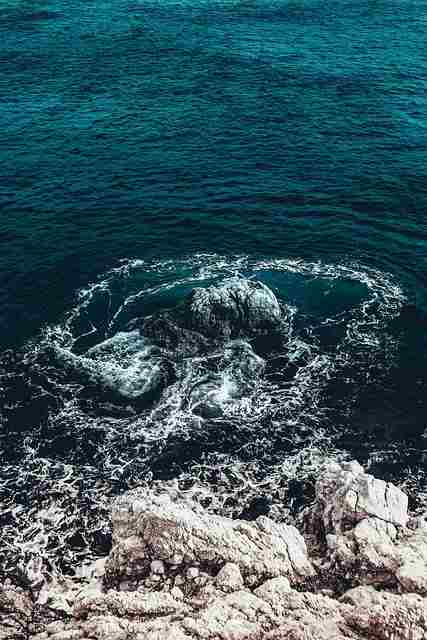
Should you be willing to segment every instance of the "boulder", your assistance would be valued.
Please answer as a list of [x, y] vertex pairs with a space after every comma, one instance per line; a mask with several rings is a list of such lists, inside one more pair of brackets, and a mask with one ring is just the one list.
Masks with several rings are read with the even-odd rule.
[[116, 576], [130, 575], [135, 576], [146, 574], [153, 560], [162, 560], [167, 566], [177, 568], [177, 558], [182, 558], [182, 567], [203, 566], [215, 574], [227, 563], [232, 563], [238, 567], [243, 576], [253, 575], [258, 581], [268, 577], [287, 576], [292, 583], [298, 583], [315, 573], [308, 557], [304, 540], [295, 527], [276, 523], [262, 515], [253, 522], [234, 520], [209, 514], [196, 503], [190, 503], [182, 499], [173, 499], [167, 494], [156, 495], [152, 492], [145, 493], [131, 492], [117, 501], [112, 511], [112, 520], [114, 532], [114, 546], [107, 564], [107, 572]]
[[316, 484], [316, 499], [321, 509], [324, 527], [327, 532], [338, 533], [348, 525], [353, 525], [367, 517], [373, 517], [398, 526], [405, 526], [408, 520], [408, 498], [403, 492], [393, 485], [373, 477], [365, 472], [359, 463], [353, 462], [340, 464], [334, 463], [328, 465], [321, 470], [319, 479]]
[[283, 330], [285, 326], [281, 308], [276, 297], [270, 289], [260, 282], [238, 278], [233, 278], [218, 286], [194, 289], [184, 305], [186, 322], [190, 328], [210, 337], [231, 337], [261, 335], [276, 331]]
[[320, 539], [325, 539], [329, 552], [328, 571], [338, 579], [348, 575], [354, 584], [388, 585], [403, 591], [427, 595], [427, 531], [426, 527], [408, 528], [407, 496], [397, 487], [366, 474], [356, 461], [339, 465], [334, 463], [326, 466], [321, 470], [316, 486], [316, 498], [313, 507], [309, 511], [308, 518]]
[[222, 568], [217, 575], [215, 581], [216, 586], [222, 591], [227, 592], [231, 592], [242, 589], [244, 585], [244, 583], [239, 567], [233, 563], [226, 563]]

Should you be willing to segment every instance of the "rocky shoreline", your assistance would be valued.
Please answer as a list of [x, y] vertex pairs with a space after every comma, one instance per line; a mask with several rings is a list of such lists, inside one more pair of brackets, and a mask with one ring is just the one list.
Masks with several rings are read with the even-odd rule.
[[5, 581], [0, 592], [1, 638], [45, 640], [191, 640], [360, 640], [369, 638], [381, 640], [421, 640], [427, 637], [427, 515], [415, 517], [408, 513], [408, 497], [398, 488], [366, 473], [357, 462], [325, 465], [319, 472], [314, 502], [302, 514], [299, 527], [275, 522], [264, 515], [253, 521], [234, 520], [210, 514], [184, 492], [174, 488], [164, 492], [131, 491], [117, 500], [112, 507], [113, 543], [109, 556], [94, 563], [80, 580], [47, 581], [35, 566], [27, 589]]

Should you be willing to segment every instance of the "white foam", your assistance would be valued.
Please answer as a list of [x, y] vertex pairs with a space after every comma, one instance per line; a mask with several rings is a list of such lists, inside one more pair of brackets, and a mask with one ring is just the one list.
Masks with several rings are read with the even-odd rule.
[[[141, 316], [166, 294], [170, 304], [181, 301], [183, 290], [220, 283], [231, 277], [259, 278], [266, 274], [298, 274], [310, 280], [318, 279], [332, 283], [343, 278], [366, 286], [366, 294], [359, 302], [335, 315], [327, 314], [320, 324], [344, 328], [335, 348], [323, 349], [311, 330], [302, 337], [295, 328], [282, 352], [272, 354], [297, 367], [295, 375], [285, 382], [263, 375], [263, 363], [248, 384], [230, 364], [212, 374], [212, 363], [225, 355], [220, 351], [175, 362], [177, 381], [167, 387], [156, 404], [132, 416], [117, 418], [87, 414], [76, 395], [81, 385], [61, 379], [65, 397], [62, 408], [51, 416], [52, 429], [64, 425], [84, 440], [89, 431], [102, 434], [96, 459], [80, 465], [69, 465], [39, 456], [30, 439], [23, 461], [2, 469], [2, 476], [12, 487], [18, 481], [30, 491], [38, 484], [45, 495], [41, 504], [38, 497], [29, 506], [15, 505], [12, 496], [5, 508], [14, 510], [11, 524], [5, 528], [0, 553], [4, 557], [26, 557], [30, 551], [25, 545], [30, 531], [43, 556], [55, 565], [55, 558], [76, 552], [56, 536], [56, 529], [64, 533], [82, 531], [82, 522], [86, 537], [98, 526], [108, 531], [108, 499], [120, 488], [153, 483], [150, 465], [174, 439], [191, 443], [206, 429], [219, 428], [220, 420], [206, 420], [194, 413], [196, 400], [191, 400], [191, 390], [212, 380], [208, 393], [221, 410], [221, 418], [237, 438], [243, 433], [240, 447], [229, 453], [207, 452], [176, 479], [178, 483], [192, 492], [214, 512], [235, 516], [259, 494], [270, 496], [273, 518], [289, 519], [288, 481], [294, 479], [310, 481], [323, 460], [347, 456], [334, 447], [335, 432], [326, 425], [328, 407], [324, 406], [324, 391], [332, 376], [339, 377], [349, 364], [369, 377], [369, 364], [382, 355], [392, 361], [397, 346], [396, 339], [386, 335], [387, 323], [399, 313], [405, 295], [391, 276], [359, 265], [335, 265], [291, 259], [256, 260], [245, 256], [224, 257], [212, 254], [197, 254], [188, 259], [160, 261], [127, 260], [78, 292], [74, 306], [60, 324], [45, 329], [42, 339], [29, 347], [34, 356], [50, 346], [68, 367], [80, 367], [92, 378], [132, 400], [142, 393], [151, 379], [159, 373], [157, 356], [137, 331], [124, 331], [124, 325], [134, 312]], [[73, 354], [73, 347], [83, 336], [96, 338], [97, 344], [82, 355]], [[90, 542], [78, 557], [91, 557]], [[291, 324], [299, 314], [295, 306], [291, 311]], [[159, 491], [168, 489], [165, 482], [156, 481]], [[100, 318], [97, 303], [101, 298], [104, 317]], [[85, 502], [78, 489], [82, 482]]]

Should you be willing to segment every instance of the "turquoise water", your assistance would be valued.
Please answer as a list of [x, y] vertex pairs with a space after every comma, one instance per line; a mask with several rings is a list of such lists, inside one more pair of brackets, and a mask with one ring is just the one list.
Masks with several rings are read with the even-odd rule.
[[55, 320], [74, 291], [123, 258], [180, 256], [205, 251], [340, 261], [352, 259], [394, 273], [425, 310], [426, 220], [427, 179], [426, 156], [426, 2], [381, 2], [122, 2], [111, 2], [3, 2], [0, 11], [1, 49], [1, 206], [2, 339], [7, 343], [32, 334], [45, 320]]
[[[265, 480], [259, 495], [269, 495], [274, 508], [287, 497], [276, 488], [275, 466], [289, 461], [288, 479], [300, 483], [297, 495], [309, 493], [310, 476], [323, 455], [356, 457], [384, 476], [409, 484], [414, 494], [425, 491], [426, 448], [427, 86], [427, 3], [421, 0], [341, 2], [289, 1], [195, 2], [5, 1], [0, 4], [0, 321], [2, 349], [0, 392], [4, 478], [15, 478], [23, 458], [32, 471], [23, 495], [8, 483], [2, 498], [22, 501], [41, 475], [49, 480], [43, 490], [56, 502], [55, 483], [69, 462], [87, 494], [102, 477], [104, 495], [111, 495], [148, 477], [161, 481], [188, 473], [184, 481], [216, 486], [218, 469], [241, 469]], [[235, 276], [262, 280], [293, 313], [293, 342], [274, 351], [257, 344], [267, 363], [256, 406], [250, 398], [226, 410], [225, 419], [194, 424], [187, 410], [175, 410], [182, 393], [175, 385], [150, 408], [109, 404], [69, 363], [95, 345], [129, 328], [128, 322], [180, 303], [195, 285], [207, 286]], [[236, 471], [227, 493], [230, 504], [245, 504], [245, 494]], [[82, 508], [99, 518], [98, 498], [86, 498]], [[122, 464], [111, 454], [113, 448], [121, 454]], [[87, 548], [73, 538], [70, 547]], [[191, 375], [201, 375], [194, 360]], [[20, 525], [7, 520], [11, 533]], [[42, 473], [44, 463], [57, 471]]]

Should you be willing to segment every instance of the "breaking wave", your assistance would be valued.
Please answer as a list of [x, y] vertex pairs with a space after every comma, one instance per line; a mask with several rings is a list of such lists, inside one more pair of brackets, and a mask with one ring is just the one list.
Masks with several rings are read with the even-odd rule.
[[0, 561], [6, 566], [25, 565], [39, 557], [48, 573], [69, 573], [107, 551], [111, 540], [107, 509], [113, 496], [135, 486], [149, 486], [171, 491], [179, 485], [212, 512], [250, 519], [264, 512], [279, 520], [290, 521], [313, 494], [313, 481], [320, 465], [327, 459], [358, 458], [370, 464], [385, 464], [401, 483], [425, 492], [426, 479], [420, 466], [408, 464], [409, 448], [403, 453], [396, 442], [379, 435], [378, 430], [363, 430], [354, 416], [361, 397], [373, 386], [378, 390], [397, 364], [399, 337], [392, 327], [405, 305], [405, 295], [392, 276], [354, 264], [337, 265], [282, 259], [261, 261], [242, 256], [231, 258], [204, 254], [176, 261], [127, 260], [78, 293], [75, 305], [58, 325], [48, 327], [20, 352], [4, 352], [1, 361], [2, 428]]

